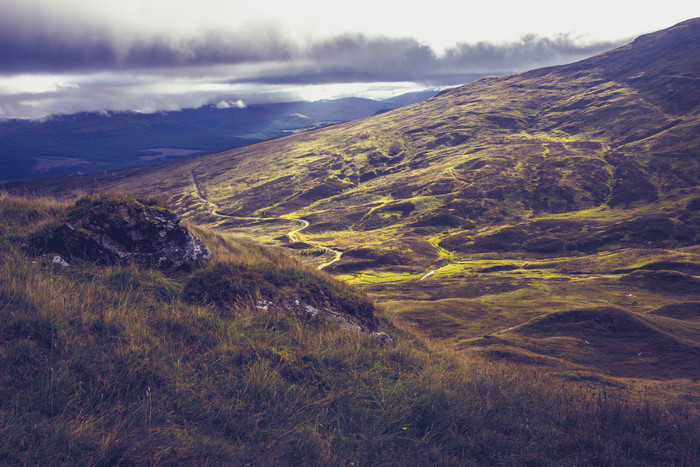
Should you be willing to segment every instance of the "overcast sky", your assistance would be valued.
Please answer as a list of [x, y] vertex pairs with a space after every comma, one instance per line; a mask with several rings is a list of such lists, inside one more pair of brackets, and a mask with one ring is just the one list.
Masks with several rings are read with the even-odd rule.
[[350, 95], [386, 98], [398, 93], [464, 83], [474, 74], [513, 72], [574, 61], [622, 45], [638, 35], [659, 30], [700, 15], [697, 1], [673, 0], [655, 2], [592, 0], [574, 2], [547, 0], [431, 0], [424, 2], [365, 0], [337, 2], [325, 0], [0, 0], [0, 118], [40, 118], [54, 114], [109, 110], [151, 112], [212, 104], [232, 107], [287, 100], [332, 98]]

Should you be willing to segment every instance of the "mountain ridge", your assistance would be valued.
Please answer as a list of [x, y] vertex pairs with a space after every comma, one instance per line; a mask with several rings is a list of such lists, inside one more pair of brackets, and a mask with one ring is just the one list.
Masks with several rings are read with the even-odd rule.
[[[697, 31], [698, 19], [684, 22], [660, 33], [646, 35], [639, 38], [632, 43], [601, 55], [572, 64], [546, 68], [509, 76], [505, 77], [491, 78], [484, 78], [468, 85], [441, 92], [439, 97], [444, 98], [453, 95], [461, 95], [467, 90], [473, 90], [472, 94], [478, 94], [480, 89], [488, 88], [488, 83], [494, 83], [511, 81], [516, 80], [511, 84], [516, 88], [522, 89], [523, 86], [529, 84], [527, 81], [549, 74], [559, 75], [560, 80], [562, 75], [570, 74], [574, 71], [581, 72], [582, 65], [590, 66], [598, 64], [602, 61], [607, 63], [613, 58], [631, 51], [636, 54], [634, 44], [637, 43], [647, 43], [655, 37], [659, 35], [662, 37], [671, 36], [672, 38], [676, 37], [678, 31], [684, 32], [694, 26]], [[554, 122], [558, 131], [573, 132], [577, 130], [576, 125], [570, 121], [578, 119], [579, 121], [583, 120], [584, 124], [591, 121], [591, 117], [597, 117], [597, 127], [604, 126], [612, 116], [599, 113], [596, 108], [588, 111], [594, 115], [588, 115], [583, 111], [575, 112], [572, 116], [563, 115], [566, 119]], [[533, 120], [532, 114], [526, 118], [523, 116], [508, 115], [508, 112], [503, 112], [503, 115], [492, 115], [500, 109], [495, 109], [490, 109], [490, 115], [486, 114], [486, 121], [487, 125], [499, 127], [508, 130], [516, 130], [524, 125], [528, 125], [528, 120]], [[611, 142], [617, 144], [621, 143], [628, 144], [632, 143], [636, 140], [648, 138], [649, 129], [644, 132], [636, 132], [627, 125], [626, 127], [617, 122], [617, 126], [620, 127], [618, 131], [608, 131], [608, 134], [612, 134]], [[438, 147], [441, 145], [459, 146], [461, 142], [459, 138], [464, 139], [469, 135], [454, 132], [450, 135], [445, 133], [437, 136], [436, 141], [429, 142], [428, 146]], [[570, 90], [564, 90], [570, 95], [569, 100], [573, 99], [575, 101], [568, 103], [568, 107], [578, 107], [583, 108], [591, 101], [590, 97], [577, 95], [577, 93], [586, 87], [579, 85]], [[677, 127], [682, 123], [670, 118], [662, 125], [658, 125], [654, 128], [655, 134], [660, 133], [667, 133]], [[634, 105], [626, 105], [632, 109], [621, 107], [614, 110], [622, 110], [637, 115], [644, 111], [655, 111], [642, 103], [641, 109], [634, 108]], [[688, 95], [688, 93], [684, 93], [687, 104], [691, 109], [697, 108], [699, 100], [697, 95]], [[621, 92], [617, 88], [614, 93], [609, 90], [604, 88], [595, 90], [587, 94], [611, 94], [613, 98], [625, 97], [614, 94]], [[662, 62], [663, 68], [667, 68], [668, 61], [668, 56], [665, 52], [668, 47], [659, 47], [661, 58], [656, 57]], [[422, 131], [419, 127], [414, 129], [409, 129], [399, 136], [405, 139]], [[541, 111], [551, 113], [561, 112], [566, 109], [560, 105], [549, 109], [545, 108]], [[695, 59], [695, 62], [685, 65], [693, 69], [698, 69], [697, 57], [691, 54], [690, 59]], [[529, 129], [534, 131], [543, 130], [547, 130], [546, 126], [540, 124], [539, 127], [530, 125]], [[413, 115], [395, 114], [397, 119], [405, 119], [415, 115], [415, 111]], [[429, 113], [430, 108], [426, 109], [429, 104], [425, 105], [416, 112], [424, 112]], [[685, 41], [686, 48], [697, 42], [697, 33], [694, 40], [690, 45]], [[677, 50], [673, 57], [676, 57], [684, 51], [682, 50]], [[546, 104], [547, 100], [552, 100], [550, 96], [545, 96], [544, 103]], [[222, 155], [229, 154], [233, 155], [237, 152], [223, 152]], [[589, 143], [594, 146], [604, 143], [596, 142]], [[676, 41], [671, 44], [671, 48], [674, 50]], [[502, 96], [501, 99], [505, 98], [507, 101], [508, 96]], [[593, 81], [600, 86], [601, 82]], [[616, 130], [614, 126], [608, 129]], [[660, 115], [653, 115], [656, 119]], [[441, 127], [435, 125], [433, 129]], [[683, 34], [681, 40], [687, 35]], [[587, 87], [591, 83], [585, 83]], [[557, 101], [563, 101], [560, 97]], [[504, 104], [498, 107], [506, 107]], [[545, 87], [539, 86], [546, 91]], [[450, 127], [442, 124], [448, 129]], [[557, 89], [557, 91], [562, 91], [562, 89]], [[350, 127], [355, 126], [350, 123]], [[588, 133], [592, 133], [589, 128]], [[641, 104], [632, 102], [632, 104]], [[582, 145], [579, 141], [577, 144]], [[429, 128], [426, 132], [430, 132]], [[660, 65], [654, 68], [659, 68]]]

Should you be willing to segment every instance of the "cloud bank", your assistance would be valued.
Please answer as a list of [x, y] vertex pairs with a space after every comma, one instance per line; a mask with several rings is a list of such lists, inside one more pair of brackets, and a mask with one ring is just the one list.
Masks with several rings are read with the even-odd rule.
[[0, 118], [41, 118], [52, 114], [102, 110], [150, 112], [220, 104], [235, 108], [252, 103], [292, 100], [315, 95], [323, 97], [323, 89], [340, 96], [345, 89], [359, 90], [385, 89], [395, 82], [396, 88], [408, 90], [460, 84], [480, 75], [513, 72], [577, 60], [621, 45], [621, 41], [584, 42], [569, 33], [549, 37], [526, 35], [515, 41], [462, 43], [438, 50], [413, 37], [395, 37], [365, 33], [346, 33], [324, 37], [292, 35], [272, 24], [259, 23], [227, 29], [218, 28], [165, 32], [161, 29], [149, 32], [113, 23], [91, 23], [82, 17], [69, 21], [65, 16], [34, 15], [11, 0], [0, 14]]
[[362, 79], [389, 79], [429, 76], [436, 70], [485, 71], [511, 70], [585, 56], [619, 45], [619, 40], [580, 45], [571, 35], [563, 34], [550, 38], [527, 35], [517, 42], [499, 43], [480, 42], [473, 44], [459, 43], [440, 54], [415, 39], [348, 34], [317, 40], [300, 41], [271, 30], [258, 30], [244, 34], [217, 32], [209, 32], [193, 38], [167, 38], [162, 36], [124, 41], [98, 31], [68, 31], [50, 34], [41, 31], [31, 36], [14, 26], [7, 18], [0, 17], [0, 40], [3, 46], [0, 52], [0, 74], [41, 73], [89, 73], [109, 71], [130, 71], [158, 70], [161, 74], [172, 68], [205, 67], [221, 65], [264, 64], [275, 63], [301, 69], [300, 75], [333, 75], [333, 70], [353, 71]]

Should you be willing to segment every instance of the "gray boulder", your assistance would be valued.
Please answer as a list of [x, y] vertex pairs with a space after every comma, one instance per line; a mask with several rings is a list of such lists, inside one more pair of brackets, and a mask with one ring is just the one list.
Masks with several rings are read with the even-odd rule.
[[140, 199], [123, 195], [104, 194], [81, 198], [69, 212], [66, 221], [57, 226], [49, 227], [33, 237], [32, 246], [42, 251], [54, 251], [69, 257], [76, 257], [105, 264], [118, 264], [123, 265], [132, 263], [168, 271], [191, 267], [211, 258], [211, 253], [205, 245], [180, 224], [180, 219], [166, 206], [154, 199]]

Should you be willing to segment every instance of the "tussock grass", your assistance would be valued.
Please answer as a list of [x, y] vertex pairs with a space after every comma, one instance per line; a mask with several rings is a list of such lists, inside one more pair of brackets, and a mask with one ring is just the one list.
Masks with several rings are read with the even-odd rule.
[[0, 190], [0, 233], [8, 237], [16, 237], [38, 229], [38, 228], [56, 220], [65, 210], [68, 204], [56, 200], [52, 198], [44, 197], [23, 198], [9, 195]]
[[[700, 455], [697, 436], [700, 426], [697, 416], [682, 406], [661, 405], [645, 400], [620, 400], [603, 392], [585, 391], [562, 379], [553, 380], [533, 370], [519, 370], [508, 364], [484, 361], [419, 338], [394, 323], [395, 347], [322, 320], [304, 322], [286, 315], [262, 312], [240, 303], [233, 314], [222, 314], [214, 307], [183, 303], [179, 298], [187, 275], [171, 276], [145, 269], [84, 264], [66, 268], [29, 257], [13, 238], [0, 249], [0, 464], [190, 464], [417, 465], [448, 464], [531, 465], [692, 464]], [[249, 265], [283, 260], [276, 251], [210, 234], [204, 235], [216, 254]]]
[[230, 308], [230, 304], [241, 300], [253, 304], [261, 297], [278, 299], [286, 295], [295, 296], [291, 300], [300, 299], [305, 303], [350, 315], [372, 329], [377, 325], [374, 316], [374, 305], [365, 294], [330, 275], [298, 262], [280, 249], [265, 247], [239, 237], [215, 233], [192, 226], [191, 230], [208, 245], [215, 259], [214, 264], [202, 271], [195, 272], [183, 288], [183, 298], [192, 303], [213, 304], [221, 308]]

